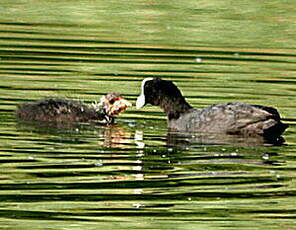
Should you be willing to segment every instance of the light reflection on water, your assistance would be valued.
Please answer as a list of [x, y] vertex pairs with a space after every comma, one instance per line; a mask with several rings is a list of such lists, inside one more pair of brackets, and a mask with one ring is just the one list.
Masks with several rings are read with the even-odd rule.
[[[199, 228], [204, 229], [277, 229], [284, 226], [290, 229], [294, 227], [295, 175], [295, 102], [294, 72], [295, 58], [294, 40], [291, 36], [293, 12], [291, 8], [292, 3], [254, 1], [246, 6], [241, 0], [229, 6], [225, 1], [217, 2], [155, 3], [139, 1], [121, 3], [117, 1], [68, 2], [4, 1], [0, 18], [0, 163], [1, 167], [0, 182], [0, 229], [95, 229], [99, 228], [116, 229], [173, 229]], [[188, 135], [177, 135], [167, 132], [164, 114], [157, 107], [147, 107], [142, 110], [130, 109], [119, 117], [116, 124], [108, 127], [85, 124], [54, 126], [15, 121], [14, 110], [19, 103], [35, 100], [45, 97], [69, 97], [89, 103], [110, 92], [118, 92], [134, 103], [139, 93], [141, 79], [156, 76], [174, 81], [192, 105], [199, 108], [216, 103], [239, 101], [277, 107], [290, 127], [285, 133], [286, 144], [271, 147], [260, 140], [235, 138], [222, 136]]]

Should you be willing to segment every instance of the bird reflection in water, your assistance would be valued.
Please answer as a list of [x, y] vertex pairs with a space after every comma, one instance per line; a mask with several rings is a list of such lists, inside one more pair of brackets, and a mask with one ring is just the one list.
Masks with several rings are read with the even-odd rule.
[[103, 128], [103, 133], [102, 138], [103, 136], [103, 142], [101, 146], [107, 147], [118, 148], [130, 148], [130, 145], [133, 141], [131, 139], [132, 134], [124, 128], [118, 125], [112, 125], [104, 127]]
[[187, 147], [193, 144], [199, 144], [204, 145], [202, 144], [219, 145], [230, 145], [243, 147], [260, 146], [278, 146], [284, 144], [285, 140], [282, 136], [280, 136], [273, 138], [268, 138], [261, 136], [246, 137], [239, 135], [215, 134], [217, 133], [187, 133], [183, 132], [169, 131], [167, 135], [167, 145], [170, 147]]

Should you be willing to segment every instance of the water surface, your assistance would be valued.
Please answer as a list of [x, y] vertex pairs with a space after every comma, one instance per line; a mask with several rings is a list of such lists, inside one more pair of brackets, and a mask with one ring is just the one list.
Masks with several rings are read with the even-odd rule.
[[[295, 110], [295, 23], [294, 1], [163, 1], [57, 1], [1, 1], [0, 30], [0, 100], [0, 229], [243, 229], [293, 229], [295, 225], [295, 153], [296, 149]], [[17, 121], [13, 115], [18, 104], [46, 97], [64, 97], [91, 102], [110, 92], [119, 92], [134, 103], [140, 91], [140, 86], [142, 78], [155, 76], [174, 81], [192, 105], [200, 108], [216, 103], [238, 101], [277, 107], [290, 128], [284, 133], [285, 145], [272, 146], [249, 139], [227, 139], [223, 137], [178, 136], [167, 133], [165, 116], [159, 108], [148, 106], [140, 110], [131, 108], [118, 118], [116, 124], [107, 127], [88, 124], [55, 126]]]

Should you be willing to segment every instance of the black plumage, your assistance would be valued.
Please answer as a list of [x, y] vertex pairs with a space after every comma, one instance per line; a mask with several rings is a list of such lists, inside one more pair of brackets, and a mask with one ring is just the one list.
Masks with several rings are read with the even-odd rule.
[[161, 107], [167, 115], [168, 119], [168, 127], [172, 130], [205, 133], [219, 133], [240, 135], [249, 136], [254, 136], [258, 135], [267, 137], [276, 136], [280, 136], [288, 126], [281, 122], [281, 118], [278, 112], [275, 108], [258, 105], [254, 105], [238, 102], [233, 102], [229, 103], [212, 105], [203, 109], [195, 109], [188, 103], [182, 95], [179, 89], [170, 81], [163, 80], [159, 78], [148, 78], [143, 80], [142, 85], [142, 91], [137, 100], [137, 108], [140, 108], [145, 105], [148, 104], [156, 105]]
[[126, 109], [126, 107], [130, 106], [131, 104], [117, 93], [112, 93], [102, 97], [100, 103], [86, 104], [80, 101], [71, 100], [67, 99], [55, 98], [42, 99], [36, 102], [29, 103], [25, 103], [18, 106], [16, 113], [17, 118], [23, 120], [41, 121], [58, 122], [92, 122], [110, 124], [114, 122], [114, 116]]

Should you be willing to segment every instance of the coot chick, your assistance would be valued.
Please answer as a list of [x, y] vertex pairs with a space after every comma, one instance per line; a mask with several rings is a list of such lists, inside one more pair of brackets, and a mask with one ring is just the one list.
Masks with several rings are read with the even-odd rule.
[[114, 116], [125, 110], [128, 107], [132, 105], [130, 103], [117, 93], [111, 93], [102, 97], [100, 103], [94, 103], [89, 105], [81, 102], [67, 99], [55, 98], [42, 99], [36, 102], [30, 103], [26, 103], [22, 104], [17, 108], [16, 113], [17, 118], [23, 120], [39, 121], [60, 122], [92, 122], [106, 124], [110, 124], [114, 122]]
[[185, 100], [180, 91], [171, 81], [163, 80], [159, 78], [147, 78], [142, 81], [141, 92], [140, 96], [137, 99], [136, 106], [138, 109], [147, 104], [157, 105], [161, 107], [167, 115], [168, 121], [168, 126], [171, 130], [180, 131], [206, 133], [216, 133], [233, 134], [247, 136], [279, 137], [288, 126], [288, 125], [282, 123], [279, 113], [275, 108], [258, 105], [254, 105], [238, 102], [234, 102], [223, 104], [218, 104], [212, 105], [203, 109], [195, 109]]

